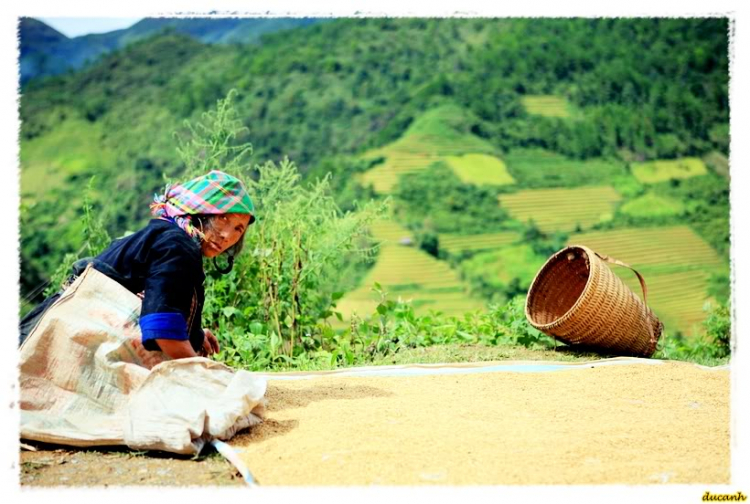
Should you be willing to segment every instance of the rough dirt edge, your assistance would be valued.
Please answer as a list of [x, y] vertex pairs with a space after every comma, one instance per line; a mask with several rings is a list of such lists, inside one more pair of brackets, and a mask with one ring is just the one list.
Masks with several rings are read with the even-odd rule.
[[261, 485], [437, 485], [730, 483], [729, 417], [729, 370], [706, 370], [689, 363], [667, 362], [659, 365], [640, 364], [591, 367], [541, 373], [496, 373], [405, 377], [357, 377], [325, 376], [307, 380], [269, 380], [267, 417], [264, 424], [234, 438], [230, 444], [243, 451], [242, 458]]
[[149, 452], [145, 453], [128, 451], [124, 448], [108, 451], [80, 450], [36, 443], [26, 442], [38, 448], [38, 451], [21, 451], [20, 483], [22, 487], [49, 487], [54, 486], [81, 487], [157, 486], [161, 487], [212, 486], [231, 486], [246, 487], [242, 478], [231, 464], [218, 454], [198, 460], [169, 453]]

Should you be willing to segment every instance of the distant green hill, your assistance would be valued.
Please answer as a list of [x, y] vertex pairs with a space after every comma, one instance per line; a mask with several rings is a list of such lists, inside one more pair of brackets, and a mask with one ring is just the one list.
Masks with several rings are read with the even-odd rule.
[[206, 18], [196, 17], [194, 18], [145, 18], [124, 31], [120, 37], [121, 45], [149, 36], [164, 30], [169, 30], [188, 35], [204, 43], [247, 43], [259, 41], [263, 34], [306, 26], [318, 22], [317, 18]]
[[56, 52], [65, 44], [71, 40], [67, 37], [44, 23], [33, 18], [26, 17], [20, 19], [20, 64], [21, 84], [27, 82], [30, 78], [40, 75], [52, 75], [61, 73], [70, 68], [70, 64], [62, 55]]
[[21, 83], [24, 84], [34, 78], [59, 74], [80, 68], [87, 63], [95, 61], [103, 55], [133, 42], [166, 31], [172, 31], [190, 36], [204, 43], [251, 43], [258, 42], [263, 34], [309, 25], [319, 20], [310, 18], [146, 18], [125, 29], [117, 30], [101, 34], [93, 34], [71, 38], [65, 36], [37, 19], [26, 17], [20, 19], [21, 71]]

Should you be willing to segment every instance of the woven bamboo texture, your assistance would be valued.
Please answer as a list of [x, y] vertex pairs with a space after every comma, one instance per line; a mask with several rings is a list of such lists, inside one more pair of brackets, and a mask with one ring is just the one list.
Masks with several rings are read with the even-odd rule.
[[572, 245], [556, 253], [545, 263], [537, 274], [529, 290], [526, 305], [526, 317], [535, 328], [571, 346], [579, 345], [607, 351], [614, 354], [649, 357], [653, 354], [664, 326], [646, 303], [646, 287], [641, 275], [634, 271], [641, 281], [644, 292], [644, 302], [609, 268], [605, 261], [631, 268], [624, 263], [601, 256], [585, 246]]

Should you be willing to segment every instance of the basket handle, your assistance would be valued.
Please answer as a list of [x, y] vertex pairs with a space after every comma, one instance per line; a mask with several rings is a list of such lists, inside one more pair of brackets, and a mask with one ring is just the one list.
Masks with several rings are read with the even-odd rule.
[[[647, 294], [648, 290], [644, 279], [640, 273], [631, 266], [623, 262], [597, 252], [593, 252], [603, 261], [625, 267], [633, 271], [637, 277], [642, 288], [644, 303], [644, 305], [648, 311]], [[650, 342], [653, 346], [657, 343], [654, 334], [653, 329], [650, 323], [647, 323], [650, 335]], [[649, 321], [648, 312], [647, 314], [646, 320]]]
[[648, 290], [644, 279], [640, 273], [631, 266], [623, 262], [605, 255], [595, 252], [598, 257], [606, 262], [613, 264], [625, 267], [633, 271], [637, 277], [639, 281], [643, 292], [644, 302], [647, 306], [647, 294]]

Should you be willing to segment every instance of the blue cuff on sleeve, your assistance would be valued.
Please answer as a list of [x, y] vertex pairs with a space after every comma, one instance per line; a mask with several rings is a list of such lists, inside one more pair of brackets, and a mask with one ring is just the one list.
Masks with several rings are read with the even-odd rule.
[[155, 339], [188, 340], [187, 325], [184, 316], [180, 313], [154, 313], [140, 317], [139, 323], [142, 336], [142, 342]]

